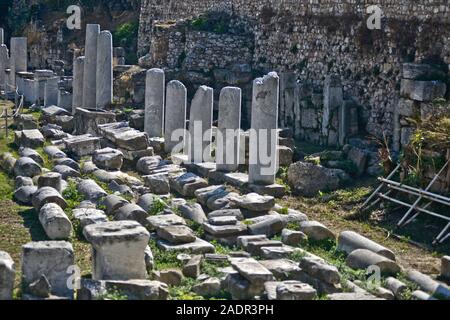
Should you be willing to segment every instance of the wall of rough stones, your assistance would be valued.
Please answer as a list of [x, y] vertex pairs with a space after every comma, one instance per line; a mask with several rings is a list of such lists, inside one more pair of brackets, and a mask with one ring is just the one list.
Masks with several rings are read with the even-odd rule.
[[[192, 18], [210, 11], [224, 11], [233, 15], [233, 19], [244, 21], [248, 29], [253, 35], [254, 49], [252, 63], [252, 70], [265, 71], [294, 72], [300, 82], [304, 82], [311, 86], [313, 92], [321, 93], [325, 76], [335, 73], [341, 76], [345, 98], [351, 97], [361, 107], [359, 112], [363, 127], [369, 133], [380, 137], [384, 134], [393, 135], [393, 115], [398, 103], [402, 65], [406, 62], [431, 62], [446, 65], [450, 64], [450, 14], [447, 0], [421, 1], [404, 0], [394, 1], [389, 0], [371, 1], [336, 0], [313, 1], [299, 0], [228, 0], [224, 1], [204, 0], [170, 1], [142, 0], [139, 42], [139, 54], [144, 55], [151, 50], [154, 20], [175, 20]], [[369, 31], [366, 27], [367, 15], [364, 8], [372, 4], [378, 4], [383, 11], [382, 30]]]

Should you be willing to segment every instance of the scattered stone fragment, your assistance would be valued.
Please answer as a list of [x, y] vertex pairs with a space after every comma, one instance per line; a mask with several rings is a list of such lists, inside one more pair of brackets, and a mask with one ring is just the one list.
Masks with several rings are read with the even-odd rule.
[[71, 235], [73, 230], [71, 222], [61, 207], [54, 203], [46, 203], [40, 210], [39, 215], [39, 219], [44, 230], [49, 239], [54, 240], [62, 240], [69, 239]]
[[12, 300], [13, 296], [14, 283], [15, 277], [15, 266], [14, 262], [9, 254], [3, 251], [0, 251], [0, 300]]
[[130, 220], [139, 222], [142, 225], [146, 225], [147, 221], [147, 212], [145, 211], [139, 206], [135, 204], [126, 204], [118, 209], [115, 214], [115, 220], [121, 221], [126, 220]]
[[244, 250], [247, 249], [248, 243], [252, 241], [263, 241], [270, 240], [264, 235], [253, 235], [249, 236], [241, 236], [237, 238], [237, 245], [244, 249]]
[[169, 177], [170, 188], [176, 191], [183, 196], [191, 198], [195, 196], [195, 191], [207, 187], [208, 183], [203, 179], [199, 177], [192, 173], [186, 173], [181, 175], [173, 177]]
[[366, 269], [372, 266], [376, 266], [380, 268], [381, 273], [387, 275], [394, 275], [398, 274], [401, 270], [396, 262], [379, 255], [371, 251], [364, 249], [359, 249], [354, 251], [347, 257], [346, 264], [350, 267], [354, 269]]
[[192, 289], [195, 293], [201, 296], [206, 297], [213, 297], [219, 294], [221, 290], [221, 281], [217, 278], [210, 278], [194, 286]]
[[106, 209], [106, 214], [111, 216], [115, 215], [120, 208], [130, 203], [125, 199], [117, 195], [109, 195], [104, 199], [103, 204]]
[[107, 196], [107, 193], [93, 180], [89, 179], [81, 181], [77, 186], [77, 190], [86, 198], [84, 199], [90, 200], [95, 202], [102, 198]]
[[178, 207], [179, 210], [182, 216], [186, 219], [192, 220], [193, 221], [199, 224], [202, 224], [207, 221], [207, 218], [202, 206], [197, 203], [187, 203], [179, 206]]
[[188, 252], [194, 254], [200, 254], [211, 253], [215, 252], [215, 247], [210, 243], [204, 240], [197, 238], [195, 242], [188, 243], [175, 245], [168, 242], [164, 240], [157, 241], [157, 245], [163, 250], [167, 251], [180, 252]]
[[405, 297], [403, 296], [405, 292], [408, 288], [406, 284], [395, 278], [391, 277], [390, 277], [385, 280], [385, 287], [391, 291], [395, 296], [399, 301]]
[[109, 170], [121, 170], [123, 163], [123, 153], [118, 150], [110, 148], [106, 148], [104, 149], [96, 150], [93, 155], [92, 160], [93, 158], [93, 163], [102, 169]]
[[252, 193], [239, 197], [233, 198], [233, 201], [237, 207], [251, 211], [258, 212], [267, 212], [273, 209], [275, 205], [275, 198], [271, 196], [263, 196], [256, 193]]
[[191, 258], [184, 266], [182, 271], [184, 275], [184, 276], [196, 279], [197, 278], [199, 277], [201, 273], [202, 257], [201, 255], [196, 255]]
[[168, 175], [164, 173], [160, 173], [162, 174], [156, 174], [144, 176], [143, 178], [145, 182], [145, 185], [149, 187], [151, 192], [155, 194], [162, 195], [164, 195], [170, 193], [170, 187], [169, 182]]
[[414, 270], [408, 270], [406, 273], [407, 278], [411, 281], [418, 285], [420, 289], [430, 294], [434, 297], [441, 299], [446, 299], [446, 300], [450, 299], [450, 288], [444, 284], [441, 283], [434, 280], [430, 277], [418, 271]]
[[417, 291], [412, 292], [412, 299], [415, 300], [425, 301], [432, 300], [438, 300], [427, 293], [423, 291], [419, 290], [415, 290]]
[[28, 186], [32, 186], [34, 185], [33, 180], [32, 178], [28, 177], [17, 176], [15, 179], [15, 189], [18, 189], [22, 187]]
[[100, 281], [81, 278], [81, 289], [77, 291], [77, 300], [98, 300], [105, 296], [106, 293], [113, 291], [119, 291], [121, 295], [125, 296], [130, 300], [140, 300], [144, 301], [155, 300], [167, 300], [169, 293], [169, 289], [166, 284], [158, 281], [142, 280], [114, 281]]
[[213, 211], [208, 214], [208, 218], [227, 217], [231, 216], [236, 218], [239, 222], [240, 221], [244, 220], [244, 217], [240, 209], [222, 209], [224, 210], [219, 210]]
[[213, 217], [208, 219], [208, 223], [211, 225], [220, 226], [231, 225], [235, 225], [239, 222], [238, 221], [235, 216], [224, 216], [222, 217]]
[[389, 290], [382, 287], [378, 287], [373, 290], [375, 291], [374, 294], [378, 297], [387, 300], [395, 300], [395, 296], [393, 292]]
[[317, 259], [310, 257], [304, 257], [300, 262], [300, 267], [303, 271], [316, 278], [328, 284], [335, 285], [339, 284], [341, 281], [341, 276], [337, 268], [324, 262], [322, 259]]
[[32, 205], [32, 200], [35, 193], [37, 192], [38, 188], [34, 186], [24, 186], [19, 188], [14, 191], [14, 199], [19, 203], [23, 205]]
[[63, 241], [44, 241], [40, 242], [32, 242], [23, 246], [22, 259], [22, 279], [25, 293], [28, 293], [28, 289], [31, 284], [38, 280], [44, 275], [47, 279], [51, 286], [51, 294], [57, 296], [62, 297], [73, 298], [73, 290], [67, 286], [71, 274], [67, 272], [70, 267], [74, 266], [74, 252], [71, 244]]
[[74, 160], [70, 158], [61, 158], [57, 159], [54, 159], [53, 161], [55, 165], [64, 165], [69, 167], [73, 169], [73, 170], [80, 171], [80, 165]]
[[117, 280], [146, 279], [147, 275], [145, 261], [145, 251], [147, 247], [150, 236], [146, 229], [134, 221], [117, 221], [91, 225], [84, 228], [83, 233], [86, 239], [93, 247], [94, 256], [92, 272], [92, 276], [94, 280]]
[[233, 300], [253, 300], [256, 296], [260, 296], [264, 291], [264, 285], [256, 285], [251, 283], [245, 278], [238, 273], [229, 273], [225, 281], [225, 286], [228, 290], [231, 295]]
[[211, 186], [204, 188], [199, 189], [195, 191], [195, 195], [200, 204], [205, 205], [207, 205], [207, 201], [212, 197], [214, 197], [220, 194], [223, 194], [226, 190], [225, 186], [220, 185], [222, 186]]
[[54, 203], [56, 204], [63, 209], [67, 208], [67, 204], [65, 200], [57, 190], [51, 187], [44, 187], [39, 189], [33, 194], [32, 201], [33, 206], [38, 213], [44, 205], [48, 203]]
[[67, 158], [67, 155], [57, 147], [55, 146], [48, 146], [44, 147], [44, 152], [48, 155], [50, 159], [62, 159]]
[[182, 282], [184, 277], [181, 271], [177, 269], [166, 269], [168, 270], [164, 270], [158, 271], [153, 273], [156, 279], [170, 286], [177, 286], [181, 285]]
[[29, 177], [32, 178], [41, 174], [42, 170], [41, 166], [32, 159], [27, 157], [22, 157], [17, 160], [14, 165], [14, 175], [17, 176]]
[[334, 233], [325, 226], [322, 224], [316, 221], [305, 221], [300, 224], [300, 231], [304, 233], [309, 237], [307, 238], [317, 241], [328, 240], [335, 240], [335, 236]]
[[369, 239], [368, 239], [357, 233], [352, 231], [344, 231], [339, 235], [338, 242], [338, 250], [343, 251], [349, 254], [357, 249], [366, 249], [372, 251], [389, 259], [395, 261], [395, 254], [390, 250]]
[[274, 247], [282, 247], [283, 243], [279, 241], [271, 240], [264, 240], [260, 241], [252, 241], [248, 242], [246, 249], [246, 251], [255, 256], [261, 256], [262, 254], [261, 248]]
[[313, 300], [317, 297], [317, 293], [315, 289], [309, 285], [302, 283], [298, 281], [285, 281], [277, 286], [276, 290], [277, 294], [277, 300]]
[[44, 137], [40, 131], [36, 129], [31, 129], [33, 130], [16, 131], [16, 143], [19, 146], [34, 149], [41, 147], [43, 147], [45, 142], [45, 138]]
[[441, 260], [441, 277], [445, 279], [450, 279], [450, 256], [443, 256]]
[[41, 166], [44, 165], [44, 160], [40, 154], [35, 150], [30, 148], [20, 148], [19, 153], [21, 157], [27, 157], [32, 159]]
[[82, 229], [87, 226], [92, 224], [96, 224], [108, 222], [107, 216], [106, 216], [104, 211], [95, 209], [93, 208], [77, 208], [72, 211], [74, 219], [78, 220], [81, 228]]
[[277, 259], [275, 260], [262, 260], [258, 262], [261, 264], [271, 272], [272, 272], [276, 279], [281, 281], [288, 280], [294, 280], [298, 279], [302, 271], [298, 264], [293, 261], [286, 259]]
[[178, 244], [191, 243], [196, 241], [196, 237], [191, 229], [186, 226], [182, 225], [175, 225], [171, 226], [163, 226], [157, 229], [157, 236], [173, 244]]
[[268, 269], [263, 266], [257, 261], [251, 258], [231, 258], [231, 264], [239, 273], [243, 277], [253, 284], [263, 286], [264, 282], [274, 280], [274, 276]]
[[165, 226], [182, 225], [186, 225], [186, 221], [181, 217], [177, 215], [173, 214], [168, 214], [166, 215], [161, 215], [151, 216], [147, 218], [147, 228], [152, 231], [156, 231], [157, 229]]
[[38, 188], [49, 187], [51, 187], [55, 189], [60, 193], [62, 192], [62, 177], [60, 173], [56, 172], [50, 172], [40, 176], [38, 179]]
[[302, 232], [287, 229], [283, 229], [282, 232], [282, 242], [287, 245], [294, 246], [298, 246], [307, 242], [308, 238], [307, 235]]
[[267, 215], [247, 220], [249, 233], [253, 235], [265, 235], [270, 238], [281, 232], [284, 226], [283, 221], [279, 215]]

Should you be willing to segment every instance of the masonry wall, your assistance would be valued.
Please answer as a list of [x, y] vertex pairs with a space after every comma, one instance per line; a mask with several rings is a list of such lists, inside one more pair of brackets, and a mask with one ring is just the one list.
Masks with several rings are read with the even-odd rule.
[[[450, 19], [449, 4], [447, 0], [421, 0], [417, 1], [403, 0], [360, 1], [348, 0], [324, 0], [320, 1], [298, 0], [228, 0], [224, 1], [204, 0], [171, 1], [165, 0], [142, 0], [139, 42], [139, 54], [144, 55], [151, 49], [153, 21], [192, 18], [209, 11], [224, 11], [232, 14], [235, 19], [240, 19], [254, 35], [254, 47], [252, 68], [262, 72], [274, 70], [280, 72], [293, 71], [300, 82], [306, 82], [311, 85], [313, 91], [320, 93], [326, 76], [335, 73], [341, 76], [345, 97], [352, 97], [361, 107], [359, 112], [364, 127], [368, 133], [380, 137], [384, 134], [393, 135], [393, 113], [398, 103], [402, 66], [403, 62], [414, 62], [437, 63], [444, 66], [450, 64]], [[383, 11], [384, 16], [381, 30], [372, 31], [366, 28], [367, 15], [364, 8], [372, 4], [378, 4]]]

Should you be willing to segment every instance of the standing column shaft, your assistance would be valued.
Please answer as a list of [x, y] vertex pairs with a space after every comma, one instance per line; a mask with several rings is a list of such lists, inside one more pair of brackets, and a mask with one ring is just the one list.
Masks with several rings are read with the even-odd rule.
[[[187, 89], [180, 81], [174, 80], [169, 82], [167, 86], [166, 104], [165, 131], [165, 153], [171, 153], [175, 151], [181, 152], [184, 147], [184, 139], [186, 124], [186, 122]], [[173, 150], [178, 145], [180, 145], [179, 150]], [[179, 130], [179, 134], [174, 136], [177, 130]]]
[[278, 124], [279, 92], [279, 78], [275, 71], [261, 78], [254, 80], [253, 87], [252, 117], [250, 137], [249, 180], [249, 184], [269, 185], [274, 184], [276, 175], [278, 154], [277, 153], [278, 136], [277, 132]]
[[83, 108], [83, 89], [84, 73], [84, 69], [85, 57], [81, 56], [74, 60], [73, 71], [73, 87], [72, 114], [75, 114], [77, 108]]
[[112, 65], [113, 53], [113, 47], [112, 34], [108, 31], [103, 31], [98, 35], [97, 47], [97, 51], [96, 92], [96, 109], [104, 109], [113, 102], [113, 69]]
[[11, 38], [11, 57], [10, 64], [11, 74], [10, 78], [12, 87], [16, 85], [16, 73], [23, 72], [27, 71], [27, 38], [23, 37], [18, 37], [16, 38]]
[[207, 162], [211, 161], [210, 156], [210, 149], [212, 137], [213, 103], [213, 89], [206, 86], [201, 86], [197, 91], [192, 101], [191, 105], [189, 127], [189, 147], [188, 154], [190, 163], [201, 163], [205, 161]]
[[6, 90], [6, 82], [7, 84], [6, 77], [6, 69], [9, 68], [9, 55], [7, 46], [3, 44], [0, 44], [0, 90]]
[[0, 28], [0, 45], [4, 44], [4, 29], [2, 28]]
[[163, 133], [164, 114], [165, 76], [163, 69], [152, 69], [147, 71], [146, 78], [145, 103], [145, 132], [151, 137], [161, 137]]
[[100, 26], [97, 24], [87, 24], [86, 29], [85, 56], [84, 70], [83, 91], [83, 107], [93, 109], [96, 105], [96, 87], [97, 59], [97, 45], [98, 37], [100, 33]]
[[59, 89], [58, 86], [59, 78], [57, 77], [52, 77], [54, 78], [50, 78], [46, 81], [45, 90], [44, 107], [47, 107], [58, 104], [58, 93]]
[[238, 170], [239, 165], [240, 141], [241, 108], [241, 89], [234, 87], [224, 87], [221, 92], [219, 102], [219, 112], [218, 127], [216, 157], [217, 170], [227, 172]]

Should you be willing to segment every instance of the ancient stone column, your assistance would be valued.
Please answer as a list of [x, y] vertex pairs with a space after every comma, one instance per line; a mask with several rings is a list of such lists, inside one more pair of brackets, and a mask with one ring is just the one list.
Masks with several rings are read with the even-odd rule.
[[147, 70], [146, 78], [145, 101], [145, 132], [151, 137], [161, 137], [163, 133], [164, 115], [165, 75], [163, 69], [156, 69]]
[[89, 243], [90, 242], [93, 248], [93, 260], [92, 278], [95, 280], [116, 280], [147, 279], [147, 274], [145, 264], [145, 252], [150, 236], [149, 232], [142, 226], [138, 223], [134, 221], [116, 221], [86, 226], [82, 232]]
[[210, 156], [210, 149], [212, 138], [213, 101], [213, 89], [206, 86], [201, 86], [197, 91], [191, 103], [189, 129], [188, 158], [190, 163], [199, 163], [211, 161]]
[[84, 79], [83, 75], [84, 73], [84, 69], [85, 57], [81, 56], [74, 60], [73, 69], [73, 87], [72, 114], [75, 115], [77, 108], [83, 108], [83, 83]]
[[5, 90], [7, 81], [6, 80], [6, 69], [9, 68], [9, 55], [7, 46], [1, 43], [0, 48], [0, 90]]
[[97, 48], [97, 71], [96, 78], [97, 76], [96, 85], [96, 109], [105, 109], [105, 107], [113, 102], [113, 77], [112, 54], [113, 47], [112, 34], [108, 31], [103, 31], [98, 35]]
[[[165, 139], [165, 152], [168, 153], [175, 151], [181, 152], [184, 147], [184, 132], [180, 132], [185, 130], [186, 126], [186, 116], [187, 94], [186, 88], [180, 81], [174, 80], [167, 84], [166, 101], [165, 133], [164, 135]], [[174, 133], [179, 130], [180, 130], [178, 135]], [[173, 149], [177, 147], [178, 150]]]
[[237, 170], [239, 165], [240, 139], [241, 109], [241, 89], [236, 87], [224, 87], [221, 92], [219, 102], [219, 113], [217, 138], [216, 161], [218, 171], [229, 172]]
[[288, 127], [293, 126], [295, 118], [294, 112], [295, 110], [295, 100], [296, 80], [296, 76], [294, 72], [287, 72], [280, 74], [280, 107], [279, 124], [283, 127]]
[[100, 33], [100, 26], [97, 24], [87, 24], [86, 29], [85, 56], [84, 70], [83, 87], [83, 107], [93, 109], [96, 105], [96, 90], [97, 56], [97, 43], [98, 37]]
[[250, 184], [270, 185], [275, 183], [278, 153], [277, 152], [278, 136], [277, 132], [278, 124], [279, 90], [279, 78], [276, 72], [272, 72], [262, 78], [254, 79], [253, 86], [252, 115], [250, 138], [249, 179]]
[[4, 44], [4, 29], [2, 28], [0, 28], [0, 45]]
[[335, 146], [338, 144], [339, 112], [339, 111], [343, 103], [343, 90], [341, 82], [340, 77], [336, 75], [332, 75], [325, 78], [324, 89], [324, 105], [323, 109], [322, 130], [322, 134], [325, 138], [324, 142], [326, 145]]
[[14, 86], [16, 85], [16, 72], [22, 72], [27, 71], [27, 62], [28, 58], [27, 53], [27, 37], [12, 37], [11, 40], [11, 49], [10, 70], [11, 68], [10, 79], [11, 79], [10, 83]]
[[47, 79], [45, 87], [44, 107], [47, 107], [58, 104], [58, 89], [59, 91], [58, 85], [59, 79], [58, 77], [55, 77]]

